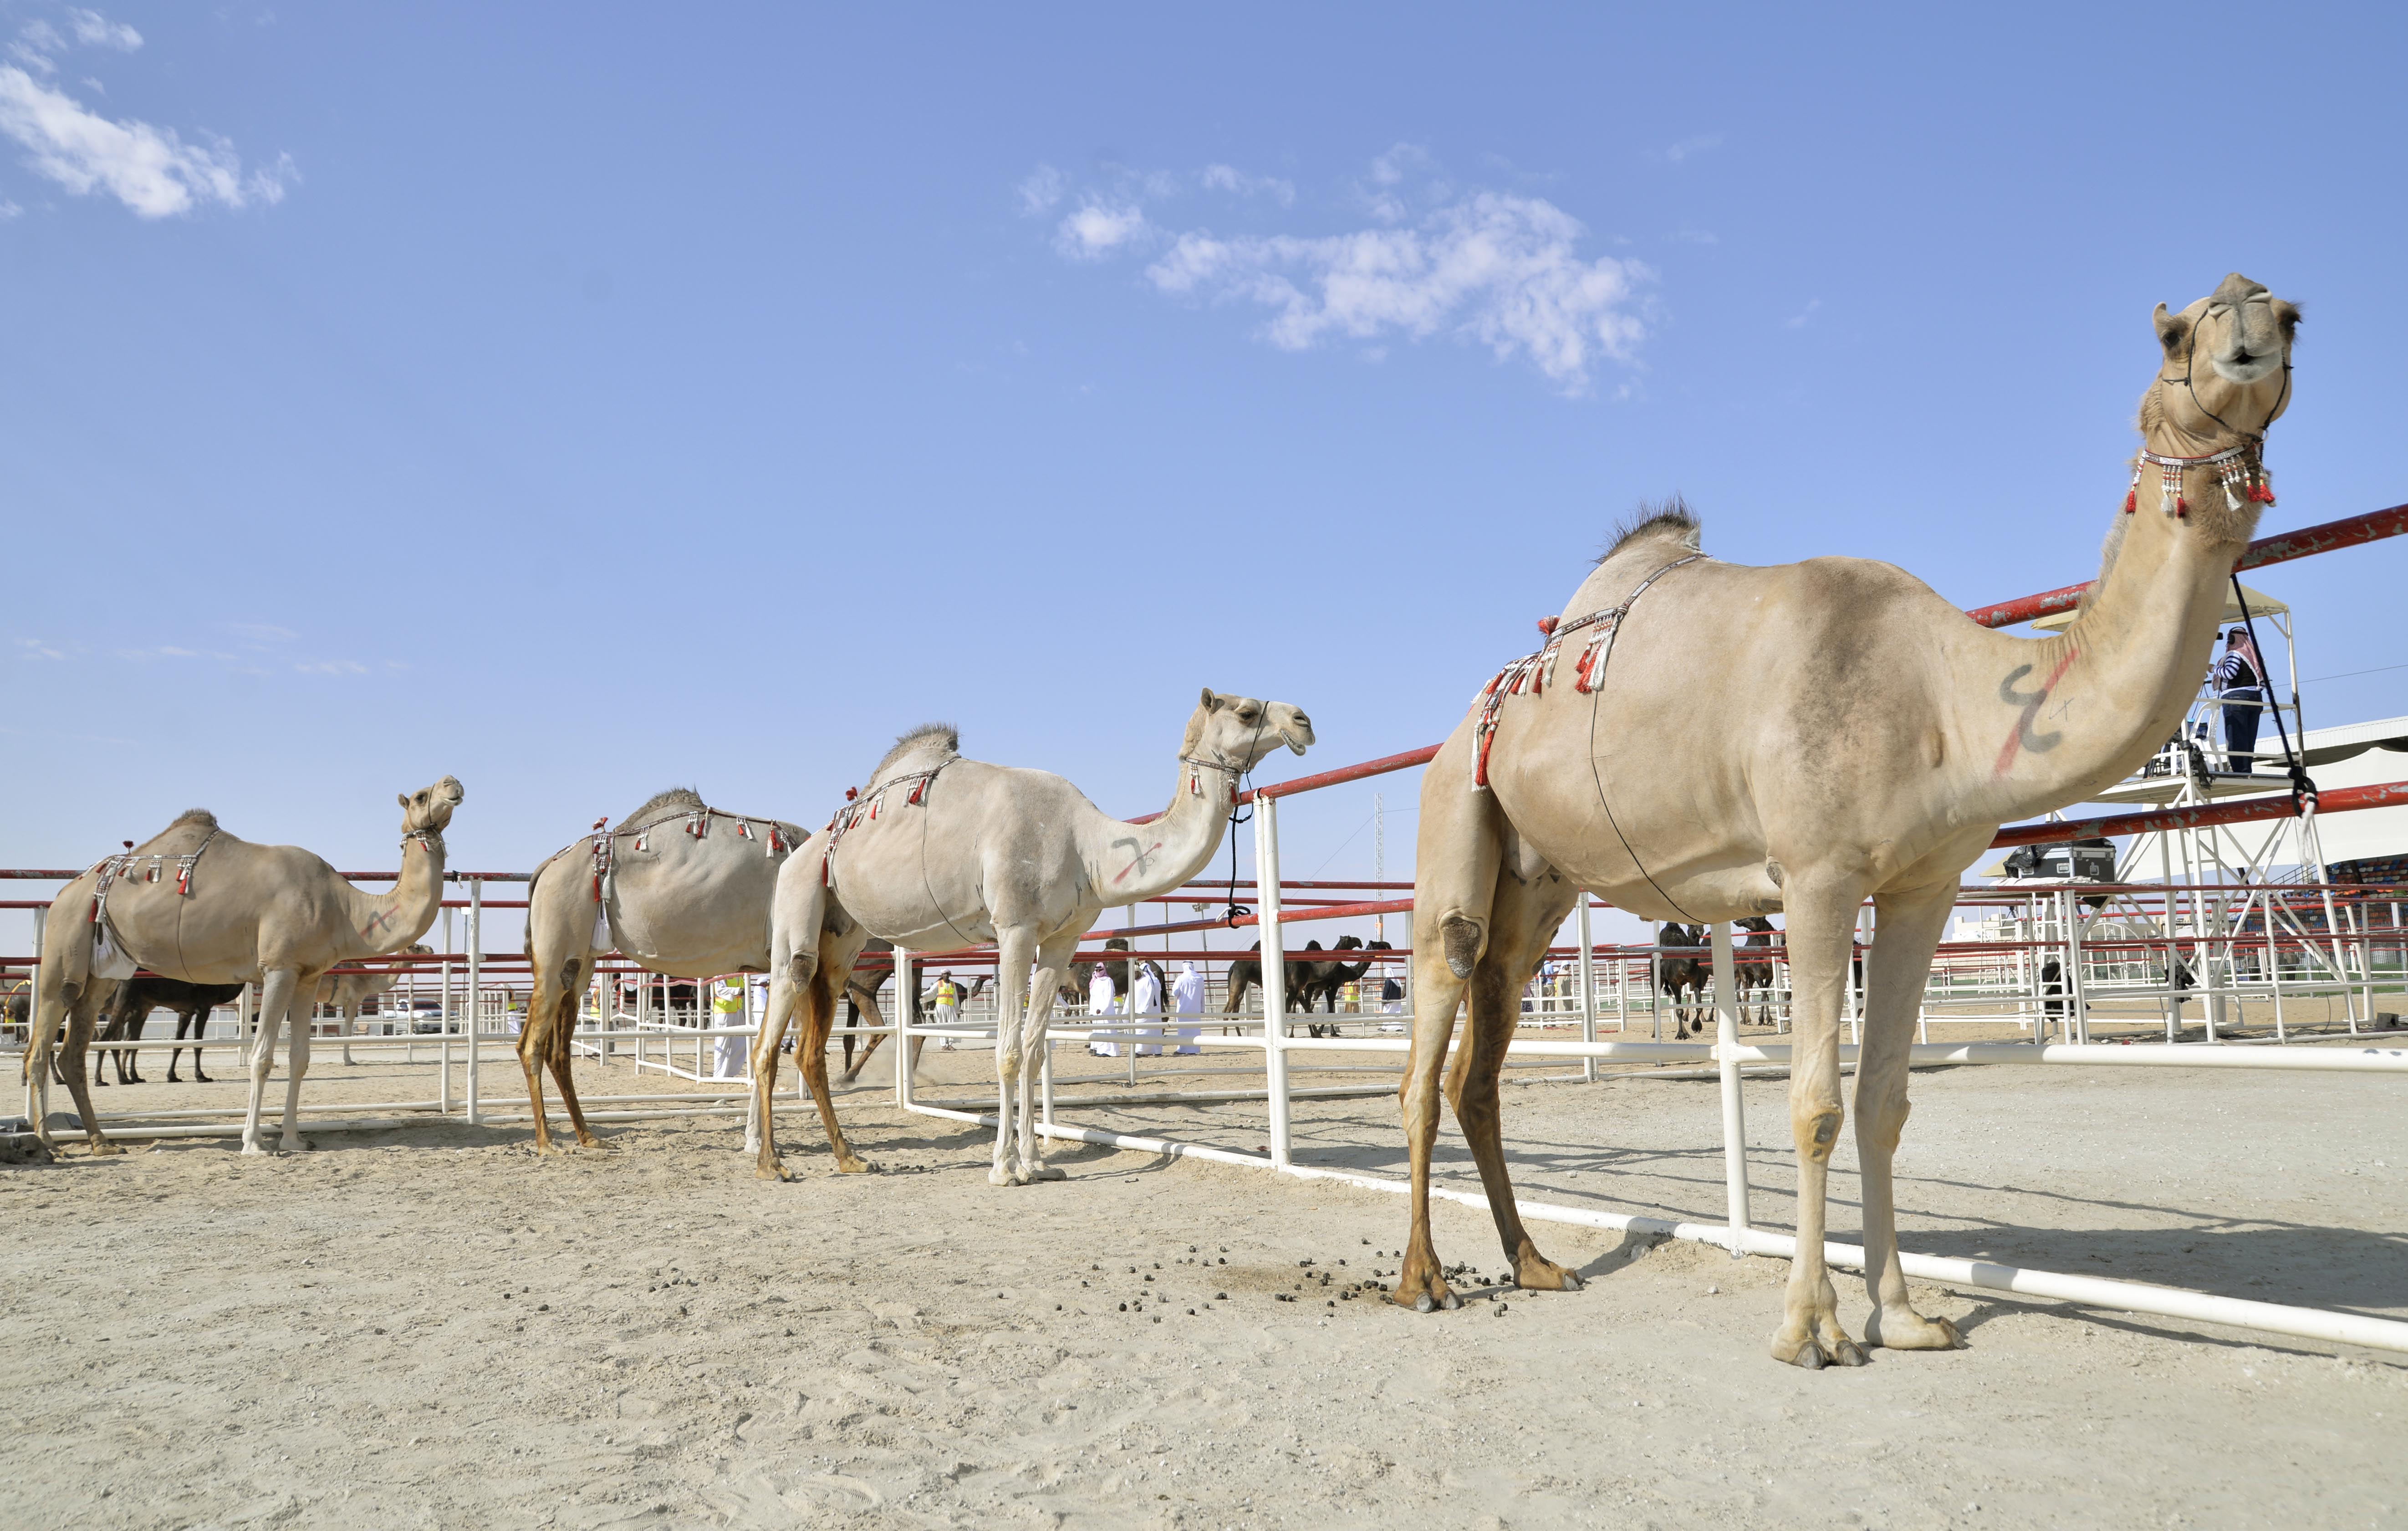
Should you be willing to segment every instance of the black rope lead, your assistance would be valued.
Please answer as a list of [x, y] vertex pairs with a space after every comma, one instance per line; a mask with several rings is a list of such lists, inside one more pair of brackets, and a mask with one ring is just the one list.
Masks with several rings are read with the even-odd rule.
[[[2259, 688], [2268, 697], [2283, 748], [2296, 812], [2302, 817], [2318, 805], [2318, 790], [2307, 773], [2302, 755], [2291, 745], [2279, 701], [2272, 701], [2273, 689], [2271, 676], [2263, 672], [2263, 652], [2258, 643], [2248, 599], [2235, 570], [2230, 579], [2253, 654], [2258, 657]], [[2291, 702], [2296, 709], [2299, 700], [2295, 689]]]

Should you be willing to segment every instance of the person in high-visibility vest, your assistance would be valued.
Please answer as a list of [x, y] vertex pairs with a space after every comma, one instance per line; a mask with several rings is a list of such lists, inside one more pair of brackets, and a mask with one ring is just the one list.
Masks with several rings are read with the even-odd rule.
[[[959, 992], [949, 973], [939, 977], [934, 991], [937, 1025], [948, 1027], [956, 1024], [958, 1018]], [[956, 1039], [949, 1034], [940, 1040], [940, 1050], [954, 1050]]]
[[[723, 977], [714, 984], [712, 1002], [714, 1026], [732, 1027], [744, 1025], [746, 1005], [745, 989], [741, 976]], [[740, 1035], [723, 1034], [716, 1038], [715, 1075], [722, 1078], [738, 1078], [743, 1076], [747, 1038]]]

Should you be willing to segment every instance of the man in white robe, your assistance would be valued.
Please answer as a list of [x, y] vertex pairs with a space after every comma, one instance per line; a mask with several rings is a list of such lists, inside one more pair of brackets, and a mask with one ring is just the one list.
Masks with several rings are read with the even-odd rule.
[[[1131, 1008], [1132, 1030], [1141, 1034], [1160, 1036], [1163, 1010], [1162, 982], [1150, 964], [1139, 963], [1134, 974]], [[1163, 1049], [1158, 1043], [1135, 1045], [1139, 1056], [1159, 1056]]]
[[[1088, 1013], [1091, 1018], [1106, 1018], [1117, 1014], [1117, 989], [1108, 963], [1098, 962], [1093, 969], [1089, 989]], [[1105, 1057], [1118, 1056], [1118, 1043], [1091, 1040], [1088, 1047], [1092, 1054]]]
[[1199, 1037], [1206, 995], [1205, 980], [1193, 961], [1186, 961], [1172, 987], [1171, 1004], [1176, 1022], [1175, 1031], [1181, 1044], [1174, 1049], [1177, 1055], [1199, 1055], [1201, 1050], [1196, 1039]]

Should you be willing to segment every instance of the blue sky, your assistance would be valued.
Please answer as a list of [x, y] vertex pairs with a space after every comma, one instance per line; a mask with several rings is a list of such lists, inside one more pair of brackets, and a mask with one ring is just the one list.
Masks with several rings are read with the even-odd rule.
[[[1776, 8], [1044, 8], [63, 7], [7, 0], [0, 17], [0, 491], [10, 533], [6, 589], [0, 864], [78, 864], [201, 802], [249, 838], [302, 842], [349, 866], [391, 860], [399, 792], [451, 772], [466, 784], [454, 864], [517, 869], [666, 783], [816, 825], [902, 727], [950, 717], [974, 756], [1062, 771], [1115, 811], [1166, 799], [1180, 726], [1200, 685], [1297, 701], [1322, 729], [1311, 770], [1430, 743], [1578, 580], [1609, 525], [1642, 498], [1685, 493], [1720, 556], [1763, 563], [1832, 552], [1889, 558], [1968, 605], [2086, 578], [2118, 499], [2158, 300], [2180, 307], [2237, 267], [2305, 305], [2295, 407], [2272, 441], [2276, 530], [2408, 500], [2397, 461], [2404, 143], [2389, 107], [2404, 31], [2398, 7], [1896, 7], [1834, 21]], [[2395, 664], [2401, 547], [2269, 570], [2258, 584], [2300, 606], [2304, 675]], [[1368, 789], [1288, 810], [1290, 873], [1369, 871]], [[2311, 724], [2408, 713], [2404, 670], [2310, 686]], [[1406, 861], [1411, 816], [1390, 820], [1391, 865]]]

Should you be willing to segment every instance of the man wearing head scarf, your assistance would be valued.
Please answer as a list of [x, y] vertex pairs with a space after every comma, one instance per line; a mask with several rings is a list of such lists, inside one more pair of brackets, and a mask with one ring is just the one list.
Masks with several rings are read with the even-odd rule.
[[[1117, 992], [1109, 963], [1099, 961], [1094, 966], [1090, 982], [1088, 1010], [1091, 1018], [1106, 1018], [1117, 1013]], [[1118, 1056], [1118, 1045], [1109, 1041], [1091, 1041], [1088, 1046], [1092, 1054], [1106, 1057]]]
[[2211, 680], [2217, 686], [2226, 740], [2226, 771], [2235, 773], [2254, 773], [2254, 748], [2261, 716], [2264, 695], [2264, 666], [2246, 627], [2237, 626], [2226, 633], [2226, 651], [2211, 671]]
[[[711, 1009], [714, 1028], [739, 1027], [746, 1023], [746, 990], [742, 975], [722, 976], [712, 987]], [[715, 1076], [725, 1080], [743, 1076], [747, 1037], [722, 1033], [715, 1038]]]
[[[1143, 1034], [1159, 1035], [1163, 1008], [1163, 996], [1161, 980], [1151, 963], [1137, 963], [1133, 976], [1131, 1004], [1132, 1030]], [[1135, 1051], [1141, 1056], [1159, 1056], [1162, 1050], [1158, 1043], [1137, 1045]]]
[[1200, 1048], [1196, 1040], [1199, 1035], [1206, 994], [1205, 981], [1193, 961], [1186, 961], [1172, 986], [1171, 1000], [1172, 1013], [1177, 1021], [1176, 1033], [1181, 1045], [1174, 1049], [1177, 1055], [1199, 1055]]

